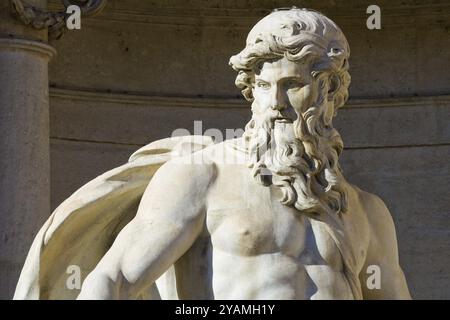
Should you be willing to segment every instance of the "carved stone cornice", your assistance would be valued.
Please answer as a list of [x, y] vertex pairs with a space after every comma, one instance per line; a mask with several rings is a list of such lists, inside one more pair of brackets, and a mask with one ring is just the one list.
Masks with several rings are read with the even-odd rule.
[[[104, 14], [88, 21], [92, 22], [96, 21], [152, 24], [161, 25], [224, 27], [242, 28], [247, 29], [259, 19], [271, 11], [274, 5], [272, 1], [264, 1], [252, 3], [247, 5], [227, 5], [227, 1], [220, 5], [214, 6], [214, 0], [209, 6], [206, 2], [201, 5], [189, 5], [183, 0], [175, 0], [166, 5], [143, 1], [139, 2], [122, 0], [112, 2]], [[381, 3], [384, 26], [392, 26], [442, 24], [448, 24], [450, 16], [450, 3], [440, 0], [432, 4], [422, 4], [412, 1], [408, 3], [404, 1], [385, 1]], [[301, 6], [311, 7], [330, 15], [336, 20], [340, 26], [365, 26], [367, 16], [366, 11], [367, 5], [361, 4], [354, 5], [350, 1], [346, 6], [344, 2], [332, 5], [326, 2], [308, 1]], [[49, 8], [58, 9], [61, 5], [55, 0], [49, 0]]]
[[[149, 107], [176, 107], [199, 108], [215, 109], [219, 108], [232, 109], [248, 109], [250, 104], [242, 98], [241, 99], [231, 98], [204, 98], [188, 97], [158, 96], [133, 93], [119, 93], [96, 91], [91, 91], [80, 89], [69, 89], [50, 87], [50, 98], [56, 98], [74, 100], [105, 102], [120, 104], [126, 104], [143, 105]], [[340, 111], [349, 109], [372, 108], [423, 107], [429, 105], [450, 107], [450, 95], [438, 95], [434, 96], [401, 97], [389, 98], [358, 98], [350, 99]]]
[[[170, 134], [171, 130], [178, 128], [192, 129], [193, 121], [201, 118], [205, 126], [219, 125], [221, 129], [242, 128], [251, 113], [250, 104], [243, 99], [211, 97], [207, 98], [193, 97], [153, 96], [143, 92], [127, 93], [98, 91], [83, 89], [50, 87], [51, 137], [59, 140], [134, 145], [145, 144], [150, 136], [160, 136], [162, 131]], [[345, 149], [414, 147], [421, 146], [450, 146], [450, 132], [446, 121], [450, 111], [450, 95], [438, 95], [434, 96], [366, 98], [352, 99], [339, 111], [335, 124], [344, 137]], [[127, 119], [125, 124], [122, 119]], [[120, 123], [119, 127], [114, 124]]]
[[66, 22], [69, 15], [66, 12], [66, 8], [71, 5], [76, 5], [80, 7], [83, 16], [93, 16], [101, 12], [107, 3], [107, 0], [61, 0], [64, 6], [64, 10], [54, 12], [43, 10], [27, 4], [22, 0], [10, 0], [11, 8], [12, 11], [19, 20], [24, 24], [33, 28], [40, 30], [48, 28], [49, 37], [52, 39], [58, 39], [67, 31]]

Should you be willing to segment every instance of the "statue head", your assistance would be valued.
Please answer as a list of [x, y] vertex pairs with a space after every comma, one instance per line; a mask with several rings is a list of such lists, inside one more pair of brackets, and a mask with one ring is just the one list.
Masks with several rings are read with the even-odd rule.
[[347, 100], [350, 77], [348, 72], [350, 49], [344, 34], [336, 24], [319, 12], [307, 9], [292, 8], [288, 10], [276, 10], [258, 22], [252, 29], [247, 37], [245, 49], [230, 59], [230, 65], [238, 72], [236, 83], [247, 100], [252, 102], [253, 117], [246, 127], [244, 138], [248, 144], [248, 149], [250, 156], [250, 166], [256, 179], [264, 185], [278, 185], [283, 192], [282, 203], [306, 212], [318, 213], [325, 211], [344, 212], [346, 208], [346, 195], [342, 185], [343, 179], [338, 161], [343, 145], [340, 135], [332, 126], [332, 119]]
[[238, 73], [236, 80], [237, 87], [241, 89], [244, 96], [248, 101], [254, 101], [255, 76], [261, 72], [264, 62], [275, 61], [283, 58], [288, 61], [294, 62], [303, 66], [301, 76], [317, 78], [321, 75], [321, 80], [326, 80], [329, 91], [327, 99], [333, 101], [332, 110], [327, 110], [327, 117], [334, 116], [338, 108], [343, 106], [348, 96], [348, 87], [350, 83], [350, 76], [348, 72], [350, 51], [348, 43], [343, 33], [335, 23], [319, 12], [307, 9], [300, 9], [294, 8], [289, 10], [277, 10], [260, 20], [252, 29], [248, 35], [245, 49], [230, 59], [230, 64]]

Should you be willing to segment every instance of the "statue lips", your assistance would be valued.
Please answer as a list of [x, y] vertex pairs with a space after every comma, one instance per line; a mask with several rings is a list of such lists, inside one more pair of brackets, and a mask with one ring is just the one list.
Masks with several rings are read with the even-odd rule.
[[293, 123], [294, 120], [292, 118], [289, 113], [283, 112], [280, 111], [282, 110], [278, 110], [275, 112], [273, 112], [272, 116], [271, 114], [271, 119], [273, 122], [292, 123]]
[[274, 141], [276, 145], [281, 145], [295, 140], [296, 138], [294, 131], [294, 128], [292, 120], [288, 118], [276, 118], [274, 124], [274, 129], [273, 133]]
[[293, 123], [292, 119], [283, 117], [278, 117], [273, 120], [277, 123]]
[[297, 113], [296, 113], [292, 107], [288, 107], [290, 108], [285, 108], [282, 110], [278, 110], [273, 114], [272, 119], [273, 122], [289, 123], [293, 123], [298, 117]]

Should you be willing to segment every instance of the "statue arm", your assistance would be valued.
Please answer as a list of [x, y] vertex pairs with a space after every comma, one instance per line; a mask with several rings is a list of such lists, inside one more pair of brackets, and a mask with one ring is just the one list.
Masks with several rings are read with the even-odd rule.
[[168, 162], [158, 170], [145, 191], [135, 218], [120, 232], [112, 246], [93, 271], [89, 274], [84, 282], [78, 299], [119, 299], [136, 298], [153, 284], [158, 277], [162, 274], [188, 250], [202, 230], [204, 221], [207, 189], [213, 178], [213, 170], [211, 165], [185, 165], [177, 163]]
[[[362, 200], [365, 204], [367, 208], [370, 230], [370, 239], [365, 264], [361, 272], [360, 277], [363, 295], [363, 299], [411, 299], [404, 274], [400, 266], [399, 261], [397, 241], [394, 223], [391, 215], [388, 209], [382, 200], [378, 197], [374, 195], [366, 193]], [[378, 271], [380, 277], [379, 288], [372, 287], [378, 285], [375, 278]]]

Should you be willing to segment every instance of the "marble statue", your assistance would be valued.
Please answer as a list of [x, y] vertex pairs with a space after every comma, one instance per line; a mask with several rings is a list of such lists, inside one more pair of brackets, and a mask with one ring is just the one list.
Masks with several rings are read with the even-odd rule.
[[[381, 199], [348, 183], [338, 163], [344, 143], [331, 121], [348, 98], [350, 49], [344, 34], [333, 21], [313, 10], [293, 8], [276, 10], [258, 22], [248, 34], [245, 49], [230, 58], [230, 65], [237, 72], [236, 85], [251, 104], [252, 116], [242, 137], [217, 143], [207, 136], [173, 137], [153, 142], [134, 153], [129, 162], [98, 177], [79, 189], [56, 209], [37, 235], [25, 263], [15, 294], [16, 299], [409, 299], [410, 295], [399, 261], [395, 228], [390, 213]], [[77, 266], [81, 269], [82, 287], [76, 290], [67, 286], [67, 266]], [[375, 287], [367, 285], [374, 265], [379, 271], [379, 285]]]

